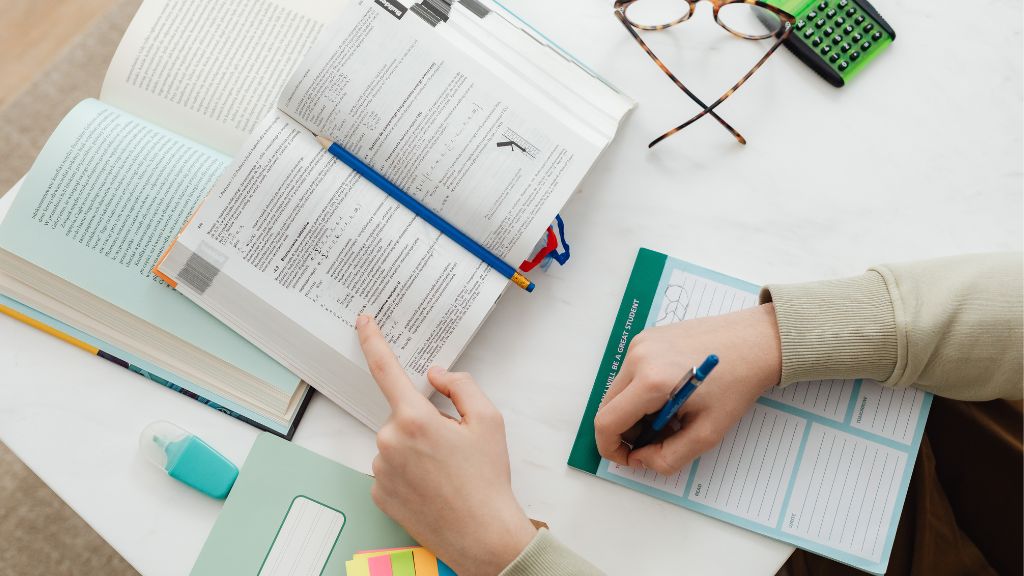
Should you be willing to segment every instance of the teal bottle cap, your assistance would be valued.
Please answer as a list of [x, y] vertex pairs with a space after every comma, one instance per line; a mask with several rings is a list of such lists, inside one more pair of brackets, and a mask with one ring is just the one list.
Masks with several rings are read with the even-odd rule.
[[169, 422], [163, 421], [156, 421], [147, 426], [140, 435], [139, 442], [140, 450], [146, 459], [163, 470], [170, 476], [195, 489], [214, 498], [221, 499], [226, 498], [238, 475], [238, 469], [234, 464], [195, 435]]

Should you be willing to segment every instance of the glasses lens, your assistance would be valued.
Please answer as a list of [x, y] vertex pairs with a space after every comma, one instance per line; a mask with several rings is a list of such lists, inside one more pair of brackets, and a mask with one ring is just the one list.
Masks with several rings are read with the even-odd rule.
[[677, 23], [689, 17], [690, 7], [686, 0], [639, 0], [627, 6], [625, 14], [630, 23], [639, 28], [650, 29]]
[[782, 28], [783, 23], [779, 16], [770, 10], [757, 5], [740, 2], [723, 5], [718, 12], [719, 23], [733, 33], [752, 39], [761, 39], [770, 37]]

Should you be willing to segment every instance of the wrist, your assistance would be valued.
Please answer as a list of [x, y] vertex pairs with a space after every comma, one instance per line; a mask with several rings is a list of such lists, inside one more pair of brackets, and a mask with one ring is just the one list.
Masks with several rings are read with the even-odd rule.
[[489, 517], [485, 526], [479, 526], [475, 533], [476, 537], [465, 541], [464, 554], [457, 558], [452, 558], [450, 563], [455, 572], [461, 576], [492, 576], [498, 574], [515, 561], [530, 544], [536, 535], [537, 530], [515, 502], [514, 509], [505, 514], [496, 514]]
[[774, 305], [771, 301], [757, 307], [758, 327], [756, 331], [760, 345], [760, 361], [762, 369], [763, 378], [761, 382], [761, 392], [765, 392], [775, 386], [780, 385], [782, 373], [782, 353], [781, 340]]

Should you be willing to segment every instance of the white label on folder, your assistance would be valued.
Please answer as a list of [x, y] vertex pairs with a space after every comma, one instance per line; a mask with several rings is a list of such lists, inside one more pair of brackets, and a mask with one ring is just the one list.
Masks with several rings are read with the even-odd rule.
[[328, 507], [303, 496], [294, 499], [259, 573], [260, 576], [319, 576], [323, 571], [345, 523], [345, 515], [339, 511]]

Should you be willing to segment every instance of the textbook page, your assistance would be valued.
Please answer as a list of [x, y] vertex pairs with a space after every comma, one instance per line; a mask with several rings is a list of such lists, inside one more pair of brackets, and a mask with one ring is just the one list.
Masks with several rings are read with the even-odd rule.
[[614, 132], [601, 139], [589, 139], [520, 91], [518, 83], [507, 82], [442, 35], [443, 25], [434, 28], [412, 10], [403, 12], [396, 3], [354, 0], [303, 61], [283, 90], [278, 107], [313, 132], [336, 141], [409, 194], [499, 256], [514, 264], [524, 259], [578, 185]]
[[345, 4], [345, 0], [239, 0], [211, 2], [207, 0], [144, 0], [119, 45], [107, 71], [101, 92], [101, 100], [233, 157], [257, 122], [271, 109], [286, 80], [309, 48], [314, 45], [324, 26], [338, 15]]
[[431, 365], [451, 366], [509, 281], [325, 152], [307, 131], [284, 114], [272, 112], [257, 129], [242, 155], [225, 171], [200, 209], [158, 267], [181, 291], [279, 360], [305, 380], [372, 428], [380, 427], [391, 412], [366, 368], [353, 324], [361, 312], [373, 315], [411, 379], [426, 394], [431, 388], [424, 375]]
[[[95, 100], [83, 100], [64, 118], [39, 155], [0, 227], [0, 250], [27, 261], [148, 323], [261, 379], [272, 386], [273, 396], [287, 402], [300, 384], [297, 378], [276, 362], [154, 276], [151, 268], [162, 251], [230, 160], [226, 156]], [[103, 338], [115, 346], [133, 348], [128, 325], [120, 332]], [[183, 368], [178, 374], [192, 381], [201, 380], [202, 375]], [[77, 314], [94, 314], [84, 300]], [[21, 294], [16, 297], [28, 306], [36, 305]], [[55, 295], [48, 294], [63, 306], [71, 306]], [[5, 275], [15, 275], [15, 267], [5, 268]], [[75, 324], [65, 316], [58, 319]], [[33, 284], [20, 276], [21, 283]]]
[[422, 19], [408, 15], [400, 19], [378, 2], [355, 0], [299, 67], [281, 95], [280, 107], [262, 122], [158, 267], [183, 292], [269, 353], [365, 423], [376, 429], [387, 419], [389, 408], [369, 375], [353, 327], [358, 313], [373, 314], [414, 383], [425, 393], [432, 391], [424, 375], [431, 365], [451, 366], [483, 321], [509, 282], [323, 150], [314, 138], [314, 131], [332, 137], [402, 188], [507, 261], [522, 262], [591, 166], [603, 145], [581, 137], [446, 42]]
[[[671, 476], [618, 465], [599, 457], [593, 437], [593, 417], [607, 389], [615, 377], [633, 336], [644, 328], [736, 311], [757, 305], [757, 286], [642, 248], [638, 257], [569, 462], [571, 466], [633, 489], [877, 574], [885, 571], [932, 398], [930, 394], [912, 388], [892, 389], [867, 380], [831, 380], [799, 383], [767, 391], [716, 447]], [[713, 376], [705, 385], [714, 387]]]

